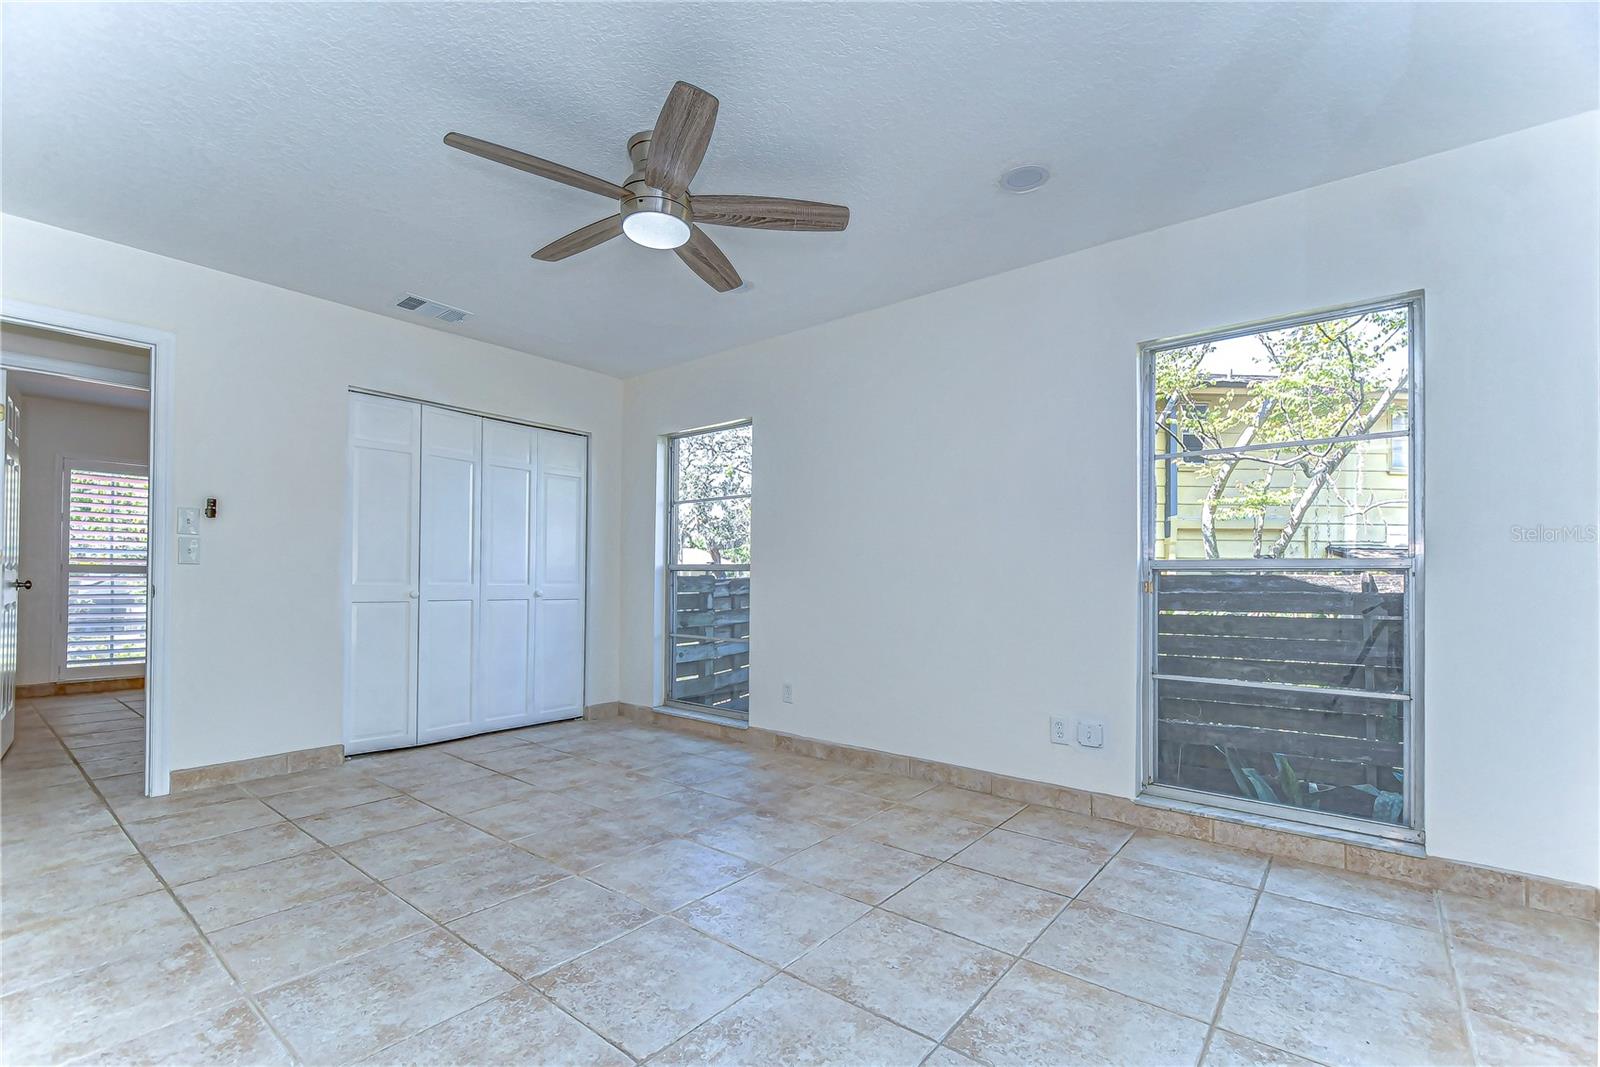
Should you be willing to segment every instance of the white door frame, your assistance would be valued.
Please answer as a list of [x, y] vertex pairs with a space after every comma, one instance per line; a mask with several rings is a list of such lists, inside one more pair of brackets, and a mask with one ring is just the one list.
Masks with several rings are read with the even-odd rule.
[[[174, 555], [174, 520], [172, 487], [173, 409], [176, 337], [171, 332], [6, 298], [0, 301], [0, 321], [93, 339], [106, 340], [147, 348], [150, 352], [150, 504], [148, 640], [146, 671], [146, 745], [145, 794], [151, 796], [165, 796], [170, 790], [169, 623]], [[125, 385], [125, 373], [106, 368], [102, 377], [86, 368], [75, 376]]]

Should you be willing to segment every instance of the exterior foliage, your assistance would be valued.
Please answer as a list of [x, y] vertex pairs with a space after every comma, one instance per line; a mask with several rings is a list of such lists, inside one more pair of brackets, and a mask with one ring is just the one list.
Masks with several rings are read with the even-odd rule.
[[[1173, 348], [1156, 354], [1157, 438], [1170, 451], [1197, 451], [1285, 443], [1285, 447], [1185, 457], [1184, 462], [1203, 467], [1204, 496], [1200, 504], [1201, 535], [1207, 558], [1219, 558], [1217, 520], [1246, 519], [1252, 524], [1252, 556], [1282, 559], [1314, 507], [1336, 506], [1347, 516], [1362, 516], [1393, 504], [1393, 500], [1353, 490], [1336, 476], [1360, 443], [1352, 440], [1318, 444], [1293, 443], [1369, 434], [1403, 401], [1408, 385], [1406, 311], [1401, 307], [1274, 330], [1232, 342], [1229, 354], [1212, 343]], [[1219, 365], [1243, 343], [1257, 348], [1247, 353], [1250, 373], [1234, 374]]]
[[679, 561], [683, 563], [734, 564], [750, 563], [751, 488], [752, 482], [752, 427], [747, 424], [713, 432], [680, 437], [676, 441], [676, 493]]

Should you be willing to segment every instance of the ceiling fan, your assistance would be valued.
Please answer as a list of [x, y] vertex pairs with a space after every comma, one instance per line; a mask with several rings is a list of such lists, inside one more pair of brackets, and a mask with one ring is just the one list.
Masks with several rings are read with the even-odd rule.
[[698, 224], [790, 231], [843, 231], [849, 222], [849, 208], [840, 205], [784, 198], [734, 195], [690, 195], [689, 186], [708, 148], [719, 104], [715, 96], [681, 80], [672, 87], [653, 129], [635, 134], [626, 143], [633, 171], [621, 186], [583, 172], [503, 146], [452, 131], [444, 137], [446, 145], [543, 177], [619, 201], [619, 213], [578, 229], [531, 254], [536, 259], [553, 262], [597, 246], [621, 234], [648, 248], [672, 249], [704, 281], [720, 293], [740, 287], [741, 278], [721, 250]]

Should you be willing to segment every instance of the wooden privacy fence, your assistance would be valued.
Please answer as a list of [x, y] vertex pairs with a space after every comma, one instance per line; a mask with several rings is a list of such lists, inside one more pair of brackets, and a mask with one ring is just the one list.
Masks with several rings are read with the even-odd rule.
[[749, 673], [749, 608], [750, 578], [748, 573], [677, 571], [672, 574], [673, 586], [671, 615], [673, 632], [672, 699], [743, 713], [748, 711]]
[[[1393, 820], [1403, 787], [1405, 702], [1390, 697], [1407, 693], [1404, 641], [1405, 573], [1385, 570], [1280, 572], [1156, 571], [1156, 675], [1156, 691], [1159, 782], [1218, 793], [1301, 804], [1336, 813]], [[1269, 683], [1297, 688], [1258, 688], [1229, 682]]]

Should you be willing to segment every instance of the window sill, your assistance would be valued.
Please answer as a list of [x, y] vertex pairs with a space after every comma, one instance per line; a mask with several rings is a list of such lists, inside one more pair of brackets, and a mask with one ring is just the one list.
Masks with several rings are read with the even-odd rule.
[[749, 729], [748, 721], [671, 704], [661, 704], [651, 710], [663, 714], [738, 729]]
[[1144, 793], [1134, 798], [1134, 803], [1142, 807], [1178, 812], [1224, 822], [1270, 830], [1420, 858], [1427, 854], [1421, 843], [1339, 829], [1296, 820], [1276, 818]]

